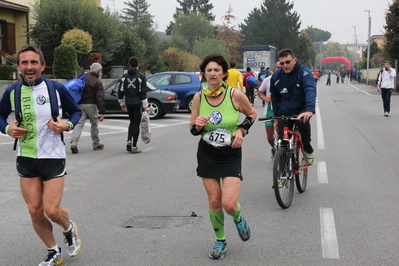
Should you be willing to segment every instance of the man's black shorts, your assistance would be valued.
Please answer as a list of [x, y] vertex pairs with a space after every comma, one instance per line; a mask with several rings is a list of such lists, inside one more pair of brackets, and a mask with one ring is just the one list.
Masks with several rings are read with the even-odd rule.
[[37, 159], [26, 157], [18, 156], [16, 160], [17, 169], [19, 176], [28, 178], [39, 177], [44, 181], [47, 181], [52, 179], [66, 175], [65, 159]]

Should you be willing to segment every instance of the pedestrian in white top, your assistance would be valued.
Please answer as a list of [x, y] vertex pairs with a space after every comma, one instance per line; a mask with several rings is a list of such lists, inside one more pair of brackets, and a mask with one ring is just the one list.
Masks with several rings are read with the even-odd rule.
[[384, 116], [388, 118], [390, 111], [390, 104], [392, 92], [395, 87], [394, 80], [394, 79], [396, 75], [396, 71], [395, 69], [391, 67], [391, 64], [389, 61], [385, 62], [384, 69], [380, 71], [380, 72], [377, 78], [377, 91], [380, 92], [381, 90], [382, 101], [383, 99]]

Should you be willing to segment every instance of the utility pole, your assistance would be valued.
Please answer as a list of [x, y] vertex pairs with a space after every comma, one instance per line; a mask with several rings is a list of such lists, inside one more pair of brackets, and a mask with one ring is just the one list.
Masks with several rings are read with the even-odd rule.
[[370, 59], [370, 43], [371, 27], [371, 23], [370, 10], [365, 10], [365, 12], [368, 12], [368, 43], [367, 60], [367, 69], [366, 80], [366, 84], [369, 84], [369, 77]]
[[357, 62], [357, 39], [356, 30], [356, 26], [352, 26], [354, 29], [354, 66]]

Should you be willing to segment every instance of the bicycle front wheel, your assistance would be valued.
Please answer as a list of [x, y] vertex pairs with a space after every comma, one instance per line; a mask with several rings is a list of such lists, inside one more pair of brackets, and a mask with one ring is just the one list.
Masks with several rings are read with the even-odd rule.
[[304, 154], [301, 150], [299, 146], [296, 149], [297, 156], [298, 156], [297, 160], [294, 164], [295, 178], [297, 190], [301, 193], [303, 193], [306, 189], [307, 184], [308, 166], [305, 159]]
[[280, 206], [284, 209], [288, 208], [292, 202], [294, 189], [294, 178], [292, 172], [290, 168], [290, 164], [292, 159], [291, 151], [286, 147], [280, 147], [275, 157], [273, 168], [273, 186], [277, 202]]

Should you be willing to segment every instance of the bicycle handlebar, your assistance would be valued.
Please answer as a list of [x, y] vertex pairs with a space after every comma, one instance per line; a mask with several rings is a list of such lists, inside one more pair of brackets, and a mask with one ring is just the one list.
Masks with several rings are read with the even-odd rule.
[[258, 121], [264, 121], [279, 120], [279, 119], [284, 120], [299, 120], [297, 119], [298, 115], [293, 115], [291, 116], [271, 116], [263, 118], [259, 118]]

